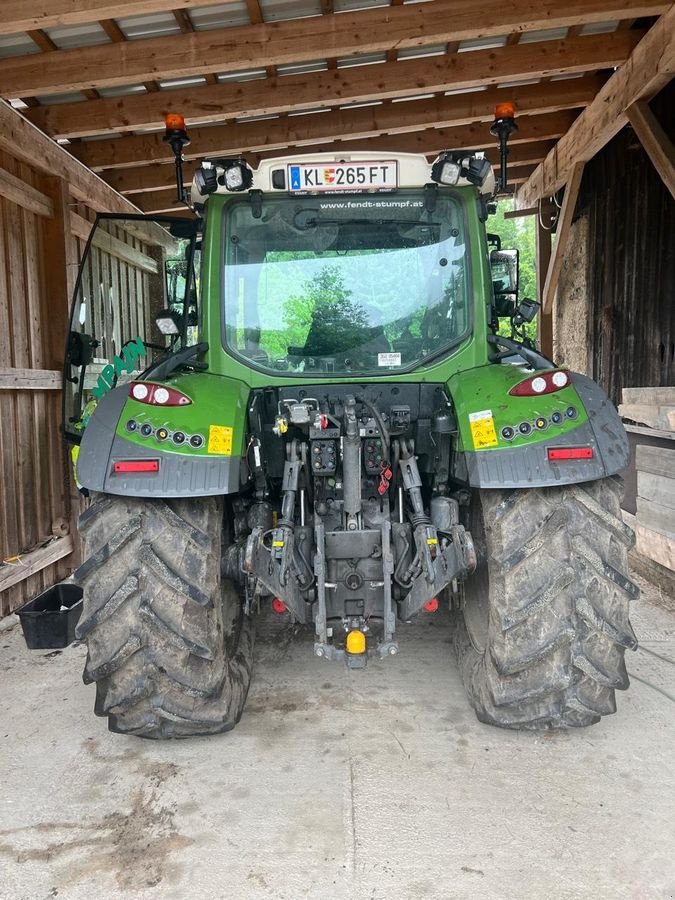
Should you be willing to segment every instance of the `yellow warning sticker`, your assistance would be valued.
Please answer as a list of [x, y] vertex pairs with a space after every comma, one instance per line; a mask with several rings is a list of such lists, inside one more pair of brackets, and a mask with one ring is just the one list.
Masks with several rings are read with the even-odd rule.
[[475, 449], [483, 449], [499, 445], [495, 428], [493, 415], [491, 409], [472, 413], [469, 416], [471, 433]]
[[209, 432], [208, 445], [207, 447], [208, 453], [217, 454], [228, 456], [232, 456], [233, 429], [232, 427], [216, 425], [209, 425]]

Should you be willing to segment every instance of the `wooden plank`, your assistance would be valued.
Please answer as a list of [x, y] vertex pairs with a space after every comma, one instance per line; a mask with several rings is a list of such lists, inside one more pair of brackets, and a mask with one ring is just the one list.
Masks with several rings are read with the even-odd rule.
[[622, 417], [641, 424], [657, 429], [668, 431], [675, 431], [675, 406], [644, 404], [628, 404], [624, 403], [619, 405], [619, 413]]
[[635, 528], [636, 540], [636, 551], [670, 570], [675, 572], [675, 539], [637, 523]]
[[[239, 72], [261, 67], [307, 62], [321, 58], [383, 52], [393, 47], [399, 50], [452, 42], [574, 24], [611, 19], [617, 4], [602, 0], [568, 0], [564, 7], [552, 0], [534, 4], [526, 0], [505, 3], [501, 0], [482, 0], [479, 7], [471, 0], [434, 0], [430, 2], [364, 9], [331, 16], [309, 17], [134, 40], [51, 52], [49, 67], [27, 55], [0, 62], [0, 78], [5, 96], [45, 95], [101, 87], [120, 86], [154, 79], [185, 78], [205, 73], [205, 63], [210, 71]], [[639, 4], [657, 14], [669, 7], [664, 1]], [[602, 6], [600, 20], [593, 14]], [[425, 59], [422, 64], [432, 66], [432, 59]]]
[[675, 431], [667, 431], [629, 424], [624, 422], [623, 426], [626, 431], [630, 433], [638, 434], [662, 440], [668, 440], [675, 441]]
[[0, 149], [34, 167], [37, 171], [52, 175], [59, 175], [69, 182], [73, 195], [94, 209], [101, 211], [138, 213], [137, 209], [127, 200], [112, 189], [109, 185], [40, 131], [3, 100], [0, 100]]
[[638, 471], [637, 476], [638, 496], [647, 501], [652, 501], [657, 502], [671, 509], [675, 519], [675, 478]]
[[[136, 267], [152, 274], [157, 274], [159, 270], [156, 262], [150, 257], [134, 248], [130, 245], [99, 228], [94, 234], [92, 244], [117, 259], [123, 260]], [[87, 241], [93, 225], [76, 213], [70, 212], [70, 226], [73, 234]]]
[[636, 448], [636, 469], [640, 472], [649, 473], [666, 478], [675, 479], [675, 449], [671, 450], [642, 444], [638, 444]]
[[[215, 127], [203, 130], [214, 134], [205, 134], [199, 141], [198, 148], [194, 142], [186, 149], [186, 159], [199, 159], [231, 154], [240, 155], [243, 150], [249, 160], [265, 159], [291, 153], [306, 156], [316, 153], [377, 149], [401, 152], [417, 152], [433, 155], [444, 149], [483, 149], [494, 162], [497, 143], [490, 134], [486, 123], [479, 122], [448, 128], [435, 128], [412, 131], [406, 134], [384, 135], [366, 140], [349, 138], [342, 141], [321, 141], [316, 144], [296, 146], [290, 152], [287, 144], [268, 144], [258, 151], [252, 146], [232, 145], [226, 128]], [[150, 162], [169, 162], [170, 151], [161, 139], [155, 140], [155, 135], [133, 135], [105, 142], [101, 141], [84, 142], [72, 146], [74, 151], [83, 162], [95, 169], [109, 169], [121, 167], [135, 167]], [[521, 118], [518, 131], [512, 140], [513, 150], [519, 145], [532, 142], [540, 143], [561, 136], [572, 125], [576, 117], [576, 111], [564, 110], [553, 114], [525, 116]]]
[[32, 390], [36, 391], [53, 390], [60, 390], [62, 386], [63, 374], [60, 370], [18, 368], [0, 368], [0, 390]]
[[[420, 85], [420, 78], [428, 77], [429, 61], [423, 68], [417, 59], [413, 69], [405, 60], [376, 67], [382, 78], [363, 77], [363, 67], [344, 69], [330, 77], [323, 73], [324, 86], [313, 84], [320, 74], [292, 76], [258, 82], [227, 84], [189, 90], [167, 90], [152, 96], [138, 95], [80, 103], [67, 103], [38, 107], [25, 113], [35, 124], [54, 137], [74, 137], [161, 126], [167, 112], [180, 108], [189, 124], [211, 122], [222, 125], [224, 109], [228, 118], [277, 114], [293, 110], [335, 107], [356, 99], [411, 95], [411, 84]], [[526, 77], [547, 58], [511, 47], [501, 51], [490, 67], [476, 65], [477, 54], [456, 54], [453, 65], [444, 64], [434, 79], [446, 90], [457, 90], [467, 86], [490, 85], [488, 91], [438, 97], [388, 106], [375, 106], [334, 110], [333, 127], [327, 132], [324, 116], [294, 116], [278, 121], [230, 123], [232, 146], [247, 147], [259, 144], [263, 135], [267, 135], [267, 145], [310, 142], [341, 137], [368, 137], [375, 133], [395, 133], [421, 127], [440, 127], [480, 121], [493, 121], [495, 104], [505, 99], [505, 89], [521, 115], [545, 113], [589, 104], [607, 79], [592, 75], [552, 83], [515, 86], [512, 90], [493, 86], [510, 77]], [[584, 44], [571, 50], [567, 63], [575, 70], [574, 57], [584, 56], [590, 69], [606, 55], [625, 57], [634, 43], [633, 38], [621, 47]], [[204, 140], [210, 130], [194, 125], [191, 135], [193, 142]], [[555, 53], [559, 46], [546, 44]]]
[[[22, 0], [2, 0], [2, 17], [0, 17], [0, 34], [10, 34], [67, 25], [77, 25], [107, 19], [164, 12], [169, 12], [176, 7], [176, 0], [43, 0], [38, 4], [30, 4]], [[180, 0], [180, 8], [189, 9], [204, 5], [204, 0]], [[224, 4], [235, 0], [219, 0]]]
[[54, 208], [49, 198], [28, 184], [3, 169], [0, 169], [0, 196], [30, 211], [42, 216], [51, 217], [54, 213]]
[[675, 200], [675, 147], [654, 115], [646, 101], [639, 100], [629, 106], [626, 111], [627, 118], [639, 138], [642, 145], [672, 196]]
[[55, 538], [45, 546], [21, 555], [18, 560], [0, 566], [0, 592], [7, 590], [8, 588], [21, 582], [48, 566], [68, 555], [72, 552], [74, 543], [71, 535]]
[[585, 109], [575, 124], [518, 192], [517, 200], [519, 207], [531, 207], [538, 198], [553, 195], [569, 178], [575, 163], [589, 160], [623, 128], [627, 121], [626, 109], [638, 100], [652, 97], [671, 80], [675, 72], [675, 4], [669, 11], [664, 12], [637, 46], [627, 61], [615, 72], [590, 106]]
[[[57, 104], [29, 115], [52, 136], [92, 135], [158, 126], [168, 112], [181, 113], [189, 123], [222, 122], [224, 117], [251, 117], [285, 112], [321, 109], [359, 102], [412, 97], [416, 95], [497, 85], [511, 81], [587, 72], [618, 65], [628, 58], [642, 32], [626, 31], [554, 41], [521, 44], [492, 49], [488, 60], [479, 52], [398, 60], [374, 66], [355, 66], [305, 74], [166, 90], [150, 95], [132, 94], [124, 97], [106, 98], [80, 103]], [[422, 4], [411, 5], [402, 8], [420, 8]], [[134, 46], [135, 41], [120, 46]]]
[[667, 506], [654, 501], [646, 500], [639, 496], [636, 498], [637, 514], [637, 522], [645, 527], [664, 534], [670, 538], [675, 539], [675, 511]]
[[661, 405], [675, 406], [675, 387], [664, 386], [666, 387], [644, 387], [622, 388], [622, 402], [628, 404]]
[[584, 162], [575, 164], [566, 188], [557, 228], [556, 238], [549, 267], [546, 276], [542, 299], [542, 309], [545, 315], [552, 311], [554, 298], [557, 290], [558, 282], [566, 249], [584, 169]]
[[538, 215], [538, 207], [534, 207], [527, 209], [518, 209], [507, 211], [502, 216], [506, 219], [512, 219]]

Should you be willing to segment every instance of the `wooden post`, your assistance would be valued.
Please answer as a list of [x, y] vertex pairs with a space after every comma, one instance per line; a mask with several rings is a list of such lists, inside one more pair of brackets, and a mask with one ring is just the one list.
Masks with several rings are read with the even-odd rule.
[[[76, 242], [71, 232], [71, 200], [68, 184], [64, 179], [54, 176], [43, 176], [41, 180], [42, 189], [54, 205], [54, 217], [44, 220], [43, 229], [45, 275], [49, 285], [49, 310], [44, 310], [45, 320], [50, 322], [49, 359], [45, 361], [50, 368], [59, 369], [63, 366], [70, 307], [77, 274]], [[60, 393], [50, 399], [50, 443], [53, 449], [50, 471], [51, 505], [52, 522], [66, 521], [74, 538], [74, 551], [63, 565], [62, 575], [79, 563], [80, 557], [79, 542], [76, 538], [80, 496], [74, 484], [69, 449], [64, 443], [62, 429], [62, 397]]]
[[539, 313], [539, 341], [542, 351], [547, 357], [552, 358], [553, 350], [553, 316], [551, 310], [545, 311], [543, 307], [543, 292], [550, 263], [552, 246], [551, 238], [554, 206], [550, 200], [542, 200], [539, 205], [539, 212], [536, 231], [536, 274], [538, 299], [542, 306]]
[[552, 313], [553, 303], [557, 289], [560, 274], [569, 236], [584, 169], [585, 163], [579, 161], [573, 165], [572, 173], [566, 187], [556, 232], [556, 240], [545, 280], [542, 299], [542, 310], [547, 314]]

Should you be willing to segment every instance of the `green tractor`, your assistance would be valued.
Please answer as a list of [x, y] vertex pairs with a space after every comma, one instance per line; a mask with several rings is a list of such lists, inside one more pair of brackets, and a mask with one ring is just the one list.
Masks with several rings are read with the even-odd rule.
[[537, 304], [518, 297], [516, 253], [490, 247], [486, 224], [496, 185], [491, 165], [479, 154], [445, 152], [430, 166], [423, 155], [358, 153], [266, 160], [255, 171], [239, 158], [206, 160], [196, 171], [191, 200], [199, 218], [99, 215], [81, 266], [72, 314], [66, 366], [65, 431], [74, 448], [78, 484], [91, 502], [79, 521], [85, 557], [75, 576], [85, 593], [78, 634], [88, 645], [84, 682], [96, 682], [96, 709], [114, 731], [161, 739], [231, 730], [242, 715], [251, 676], [254, 620], [260, 614], [313, 629], [315, 656], [357, 669], [407, 651], [397, 624], [449, 607], [461, 674], [479, 720], [501, 727], [543, 729], [590, 725], [615, 710], [615, 690], [629, 686], [623, 652], [636, 646], [628, 605], [639, 593], [627, 574], [627, 551], [634, 539], [620, 515], [620, 472], [629, 460], [625, 431], [605, 393], [587, 377], [556, 367], [524, 336]]

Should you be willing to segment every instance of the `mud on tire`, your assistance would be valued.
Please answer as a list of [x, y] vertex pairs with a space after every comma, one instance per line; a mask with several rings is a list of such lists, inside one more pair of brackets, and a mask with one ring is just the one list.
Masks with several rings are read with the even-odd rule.
[[474, 492], [469, 525], [478, 553], [478, 571], [466, 581], [464, 611], [456, 613], [454, 637], [462, 675], [471, 702], [480, 721], [502, 727], [544, 729], [590, 725], [616, 710], [615, 690], [625, 690], [629, 684], [624, 658], [626, 648], [635, 649], [638, 644], [629, 620], [629, 604], [640, 592], [627, 575], [627, 551], [634, 541], [633, 533], [622, 521], [620, 512], [621, 482], [617, 477], [558, 488]]
[[110, 730], [154, 739], [175, 738], [228, 731], [239, 721], [250, 683], [253, 634], [250, 619], [243, 614], [241, 599], [233, 584], [220, 577], [221, 551], [224, 530], [222, 498], [147, 500], [99, 495], [80, 519], [85, 561], [74, 575], [84, 590], [84, 607], [77, 634], [87, 642], [88, 654], [83, 677], [85, 683], [96, 683], [95, 714], [108, 717]]

